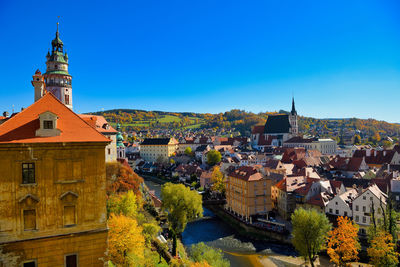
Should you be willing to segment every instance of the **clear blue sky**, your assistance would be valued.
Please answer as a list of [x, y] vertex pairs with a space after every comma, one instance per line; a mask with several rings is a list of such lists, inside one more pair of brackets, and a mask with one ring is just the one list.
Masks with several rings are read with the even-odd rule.
[[255, 112], [290, 109], [292, 92], [295, 97], [298, 114], [322, 118], [329, 117], [347, 117], [374, 118], [400, 123], [400, 2], [396, 0], [356, 1], [231, 1], [204, 0], [200, 1], [92, 1], [0, 1], [0, 111], [29, 106], [33, 100], [33, 89], [30, 83], [31, 77], [36, 69], [45, 70], [45, 56], [56, 31], [57, 16], [61, 16], [60, 23], [60, 36], [70, 57], [70, 72], [73, 76], [73, 99], [75, 112], [86, 112], [117, 108], [128, 108], [150, 110], [206, 112], [215, 113], [237, 108]]

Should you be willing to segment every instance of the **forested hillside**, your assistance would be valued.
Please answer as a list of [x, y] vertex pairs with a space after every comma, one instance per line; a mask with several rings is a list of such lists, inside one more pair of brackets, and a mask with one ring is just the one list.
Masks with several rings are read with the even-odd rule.
[[[278, 112], [269, 112], [257, 114], [236, 109], [222, 113], [215, 114], [205, 113], [186, 113], [153, 111], [133, 110], [127, 109], [117, 109], [92, 113], [98, 115], [103, 115], [107, 120], [113, 124], [119, 122], [128, 130], [134, 130], [136, 131], [149, 128], [156, 129], [222, 128], [238, 131], [243, 135], [250, 135], [251, 126], [265, 124], [268, 115], [277, 113]], [[361, 138], [375, 138], [379, 140], [384, 137], [398, 137], [400, 134], [400, 125], [372, 119], [359, 119], [355, 118], [345, 119], [319, 119], [299, 116], [299, 129], [302, 133], [324, 137], [339, 137], [345, 135], [360, 135]], [[288, 113], [282, 110], [279, 113]]]

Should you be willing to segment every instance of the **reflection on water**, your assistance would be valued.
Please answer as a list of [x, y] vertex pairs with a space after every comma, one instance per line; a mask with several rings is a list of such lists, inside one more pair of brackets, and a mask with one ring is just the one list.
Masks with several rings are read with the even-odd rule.
[[225, 252], [225, 257], [229, 259], [232, 266], [256, 266], [256, 261], [255, 256], [282, 255], [297, 255], [290, 246], [272, 243], [265, 241], [259, 241], [253, 240], [236, 235], [233, 229], [217, 217], [209, 210], [204, 208], [204, 215], [206, 219], [196, 221], [188, 224], [182, 236], [183, 243], [188, 247], [199, 242], [203, 242], [215, 248], [219, 248]]
[[[232, 267], [253, 266], [259, 266], [257, 258], [259, 256], [278, 255], [296, 255], [295, 251], [290, 246], [267, 242], [268, 241], [258, 241], [238, 236], [231, 227], [222, 221], [212, 212], [204, 207], [203, 219], [192, 222], [187, 225], [182, 237], [182, 241], [185, 246], [189, 247], [194, 244], [201, 242], [224, 251], [225, 256], [230, 262]], [[146, 180], [145, 182], [150, 190], [155, 190], [155, 194], [160, 197], [161, 185], [151, 181]]]

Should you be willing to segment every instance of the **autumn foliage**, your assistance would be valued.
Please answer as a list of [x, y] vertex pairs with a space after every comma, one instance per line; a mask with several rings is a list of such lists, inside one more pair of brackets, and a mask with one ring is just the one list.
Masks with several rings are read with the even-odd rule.
[[107, 188], [107, 193], [109, 194], [126, 192], [132, 190], [138, 197], [140, 194], [140, 184], [143, 183], [143, 179], [139, 176], [128, 166], [122, 164], [118, 162], [113, 163], [107, 163], [106, 166]]
[[349, 218], [345, 217], [338, 217], [338, 227], [335, 228], [328, 233], [328, 237], [327, 252], [332, 262], [339, 266], [346, 266], [346, 262], [358, 259], [358, 250], [360, 249], [360, 245], [358, 241], [358, 226], [352, 222]]
[[376, 235], [371, 241], [370, 247], [367, 250], [369, 256], [373, 265], [378, 267], [382, 266], [398, 266], [398, 260], [399, 254], [395, 250], [395, 246], [392, 235], [388, 233], [383, 231], [379, 231]]
[[110, 256], [111, 261], [118, 266], [139, 266], [144, 259], [145, 240], [142, 234], [142, 229], [137, 223], [135, 219], [122, 215], [118, 215], [112, 214], [108, 222], [109, 226], [109, 241], [108, 252]]

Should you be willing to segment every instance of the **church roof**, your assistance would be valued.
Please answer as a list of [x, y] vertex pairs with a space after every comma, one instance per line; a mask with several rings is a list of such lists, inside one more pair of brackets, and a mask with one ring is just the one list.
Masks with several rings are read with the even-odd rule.
[[170, 138], [147, 138], [140, 144], [143, 145], [168, 145], [170, 141]]
[[[49, 143], [72, 142], [110, 142], [110, 140], [96, 130], [61, 102], [51, 93], [47, 93], [40, 99], [27, 108], [12, 117], [2, 124], [0, 126], [0, 143]], [[61, 133], [57, 136], [42, 137], [36, 136], [36, 132], [40, 127], [39, 114], [49, 111], [57, 115], [57, 128]]]
[[289, 116], [286, 114], [280, 114], [278, 115], [269, 115], [267, 119], [267, 121], [264, 128], [264, 133], [270, 134], [285, 133], [289, 133], [290, 125], [289, 120]]

